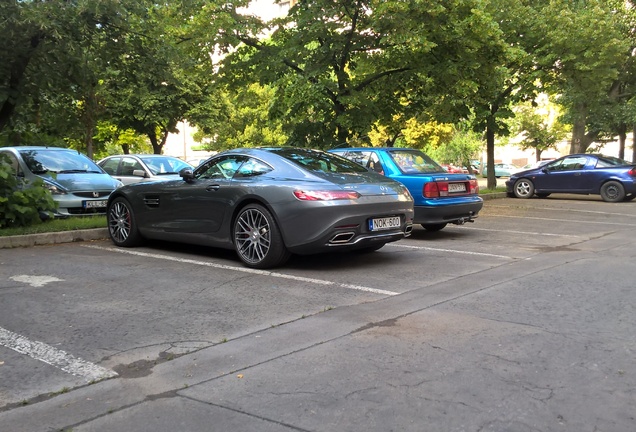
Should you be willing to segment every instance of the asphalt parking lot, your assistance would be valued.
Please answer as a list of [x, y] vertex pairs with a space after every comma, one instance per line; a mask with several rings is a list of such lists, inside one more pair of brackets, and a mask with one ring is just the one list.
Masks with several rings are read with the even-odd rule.
[[0, 430], [5, 431], [176, 431], [240, 430], [245, 431], [633, 431], [636, 423], [636, 293], [633, 280], [636, 203], [607, 204], [596, 197], [554, 195], [547, 199], [520, 200], [505, 198], [487, 201], [477, 222], [430, 233], [418, 227], [409, 238], [387, 246], [376, 253], [295, 257], [284, 267], [271, 272], [246, 269], [231, 252], [156, 242], [136, 249], [117, 249], [107, 239], [0, 250]]

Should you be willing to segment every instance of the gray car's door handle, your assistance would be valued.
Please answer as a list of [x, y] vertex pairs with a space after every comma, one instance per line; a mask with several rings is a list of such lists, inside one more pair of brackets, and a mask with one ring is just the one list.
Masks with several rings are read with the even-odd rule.
[[206, 187], [206, 191], [215, 191], [219, 189], [220, 189], [220, 185], [216, 184], [212, 185], [210, 185]]

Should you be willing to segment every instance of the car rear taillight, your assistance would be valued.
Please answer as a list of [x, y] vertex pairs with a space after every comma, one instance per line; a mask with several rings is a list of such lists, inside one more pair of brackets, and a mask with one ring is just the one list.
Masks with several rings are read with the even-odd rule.
[[339, 191], [341, 190], [331, 191], [328, 190], [324, 191], [309, 191], [295, 190], [294, 193], [295, 197], [300, 200], [313, 201], [343, 200], [354, 200], [359, 198], [360, 194], [355, 191]]
[[475, 178], [464, 182], [456, 182], [438, 181], [425, 183], [423, 187], [423, 196], [427, 198], [432, 198], [454, 196], [460, 195], [477, 194], [479, 190], [478, 182]]
[[469, 181], [470, 189], [470, 193], [473, 194], [478, 194], [479, 192], [479, 187], [477, 179], [473, 179]]
[[631, 177], [636, 177], [636, 166], [629, 170], [628, 175], [633, 176]]
[[427, 198], [436, 198], [440, 196], [439, 192], [438, 183], [439, 182], [428, 182], [424, 184], [423, 191], [423, 196]]

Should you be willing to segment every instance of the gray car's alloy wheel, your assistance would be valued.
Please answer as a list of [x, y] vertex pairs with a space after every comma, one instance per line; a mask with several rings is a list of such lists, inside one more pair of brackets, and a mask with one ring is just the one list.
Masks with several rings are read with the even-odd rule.
[[533, 184], [530, 180], [522, 178], [516, 181], [513, 188], [514, 195], [518, 198], [529, 198], [533, 196], [535, 188]]
[[236, 251], [239, 257], [248, 267], [257, 268], [269, 268], [281, 265], [287, 261], [291, 255], [285, 246], [279, 229], [274, 218], [266, 208], [257, 204], [249, 204], [240, 211], [234, 222], [234, 242]]
[[626, 195], [625, 190], [623, 186], [620, 182], [614, 181], [608, 181], [602, 185], [600, 190], [600, 194], [603, 200], [607, 202], [616, 202], [623, 201]]
[[130, 247], [139, 244], [142, 238], [138, 231], [130, 203], [126, 199], [119, 197], [114, 200], [109, 207], [107, 213], [107, 219], [109, 234], [113, 242], [118, 246]]

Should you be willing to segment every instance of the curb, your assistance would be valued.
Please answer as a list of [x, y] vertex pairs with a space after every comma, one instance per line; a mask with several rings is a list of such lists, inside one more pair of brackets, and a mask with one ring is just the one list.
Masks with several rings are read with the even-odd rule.
[[92, 229], [71, 231], [33, 234], [25, 235], [0, 237], [0, 249], [5, 249], [23, 247], [30, 247], [38, 245], [42, 245], [85, 241], [106, 239], [109, 237], [107, 228]]

